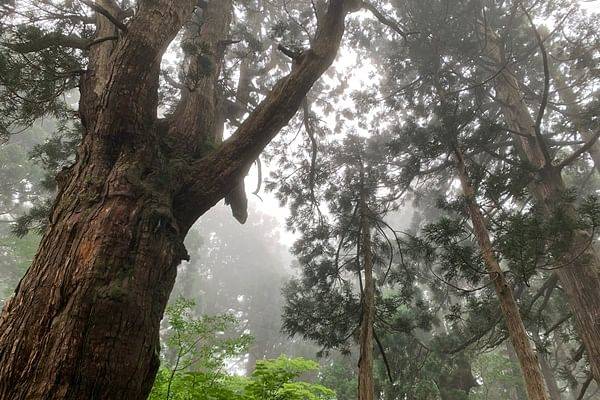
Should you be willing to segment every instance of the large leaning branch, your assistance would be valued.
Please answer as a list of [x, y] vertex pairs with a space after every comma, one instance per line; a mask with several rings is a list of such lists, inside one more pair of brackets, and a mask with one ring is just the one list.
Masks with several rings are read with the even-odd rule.
[[175, 216], [184, 230], [188, 229], [195, 220], [232, 190], [266, 146], [297, 112], [304, 98], [314, 83], [328, 68], [336, 57], [344, 31], [345, 15], [360, 8], [360, 3], [355, 0], [330, 0], [327, 11], [322, 19], [311, 48], [303, 52], [296, 60], [291, 72], [285, 77], [278, 81], [266, 97], [255, 109], [230, 138], [221, 145], [218, 150], [191, 164], [187, 174], [190, 178], [184, 179], [181, 189], [175, 199]]
[[79, 0], [84, 4], [91, 8], [93, 10], [107, 18], [109, 21], [122, 31], [125, 32], [127, 31], [127, 27], [118, 17], [113, 15], [106, 9], [97, 3], [93, 0]]
[[409, 34], [413, 34], [416, 32], [407, 33], [403, 30], [397, 22], [390, 18], [385, 15], [381, 12], [371, 3], [367, 1], [363, 1], [362, 5], [365, 9], [369, 10], [378, 21], [391, 29], [397, 33], [405, 40], [406, 40]]

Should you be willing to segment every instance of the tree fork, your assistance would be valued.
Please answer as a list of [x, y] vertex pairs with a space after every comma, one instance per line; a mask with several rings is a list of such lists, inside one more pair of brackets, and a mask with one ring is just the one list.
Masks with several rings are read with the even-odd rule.
[[[158, 367], [159, 325], [181, 259], [187, 258], [183, 243], [184, 236], [195, 221], [229, 192], [262, 150], [295, 113], [312, 85], [334, 60], [343, 34], [345, 15], [356, 9], [357, 3], [346, 0], [330, 0], [327, 12], [321, 21], [313, 46], [290, 74], [279, 82], [233, 136], [215, 151], [197, 160], [182, 157], [165, 148], [163, 122], [156, 119], [159, 67], [162, 54], [193, 10], [196, 2], [189, 0], [140, 1], [137, 13], [128, 22], [126, 32], [120, 32], [117, 40], [100, 43], [90, 50], [90, 68], [82, 78], [79, 111], [85, 131], [75, 164], [65, 176], [51, 214], [51, 222], [32, 265], [5, 306], [0, 319], [0, 398], [15, 400], [45, 399], [60, 400], [120, 399], [139, 400], [147, 398]], [[98, 21], [109, 22], [104, 16], [98, 16]]]

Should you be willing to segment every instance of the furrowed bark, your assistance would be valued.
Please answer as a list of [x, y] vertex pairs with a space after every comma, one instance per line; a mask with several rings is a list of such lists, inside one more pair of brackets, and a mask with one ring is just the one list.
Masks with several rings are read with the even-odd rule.
[[125, 32], [112, 28], [98, 15], [98, 34], [116, 33], [118, 40], [101, 43], [90, 52], [90, 68], [81, 79], [80, 114], [85, 132], [75, 165], [59, 175], [59, 191], [52, 210], [50, 226], [45, 233], [35, 259], [10, 300], [6, 302], [0, 320], [0, 398], [15, 400], [45, 399], [60, 400], [120, 399], [141, 400], [146, 398], [158, 367], [159, 325], [181, 259], [188, 258], [182, 241], [192, 223], [228, 193], [264, 147], [291, 118], [311, 85], [333, 61], [343, 32], [345, 14], [350, 11], [347, 0], [330, 1], [328, 17], [320, 28], [320, 40], [287, 78], [280, 82], [232, 138], [212, 153], [198, 160], [188, 153], [177, 153], [169, 137], [164, 137], [163, 122], [156, 119], [160, 60], [164, 51], [194, 9], [196, 0], [139, 0], [137, 13], [127, 23]]
[[360, 353], [358, 365], [359, 374], [358, 379], [358, 400], [374, 400], [373, 361], [373, 326], [375, 314], [375, 287], [373, 277], [373, 259], [371, 241], [371, 236], [368, 211], [364, 194], [361, 198], [361, 242], [360, 251], [362, 256], [364, 273], [364, 287], [362, 293], [362, 311], [360, 328], [359, 343]]
[[[157, 1], [152, 3], [142, 3], [127, 32], [115, 43], [103, 44], [91, 52], [90, 69], [82, 79], [80, 112], [85, 131], [76, 164], [63, 175], [51, 215], [50, 227], [45, 233], [34, 261], [19, 285], [12, 299], [7, 302], [0, 319], [0, 399], [144, 399], [150, 390], [158, 364], [158, 325], [175, 278], [177, 263], [186, 256], [182, 243], [183, 238], [173, 220], [170, 208], [168, 171], [153, 124], [155, 120], [159, 64], [162, 53], [194, 6], [191, 1]], [[111, 29], [98, 17], [98, 35], [104, 35]], [[155, 26], [157, 30], [148, 30], [146, 26]]]
[[[558, 260], [556, 274], [563, 288], [575, 319], [579, 334], [585, 346], [594, 379], [600, 383], [600, 259], [588, 233], [581, 230], [573, 230], [570, 239], [570, 250]], [[531, 191], [538, 206], [546, 217], [550, 217], [557, 207], [561, 207], [561, 211], [574, 220], [576, 219], [576, 210], [572, 204], [564, 204], [563, 197], [566, 191], [560, 168], [548, 163], [544, 158], [540, 143], [535, 131], [535, 123], [527, 106], [522, 99], [519, 82], [506, 65], [494, 80], [496, 95], [501, 103], [505, 120], [511, 130], [519, 151], [524, 160], [539, 171], [530, 184]], [[492, 30], [481, 27], [487, 38], [484, 50], [485, 56], [499, 68], [505, 64], [501, 41]]]
[[513, 293], [495, 256], [489, 234], [482, 214], [476, 202], [475, 191], [470, 182], [462, 154], [458, 148], [455, 151], [458, 172], [464, 196], [466, 200], [469, 214], [478, 243], [489, 274], [494, 284], [495, 289], [509, 334], [511, 342], [516, 352], [524, 379], [529, 400], [549, 400], [537, 356], [530, 342], [515, 299]]
[[[122, 34], [116, 42], [108, 41], [94, 47], [90, 54], [90, 67], [81, 82], [80, 116], [86, 130], [97, 132], [102, 137], [113, 136], [123, 140], [138, 135], [146, 135], [135, 125], [141, 120], [146, 130], [151, 129], [156, 121], [157, 94], [160, 61], [164, 52], [192, 11], [196, 1], [188, 0], [157, 0], [141, 2], [138, 12], [128, 25], [127, 34]], [[104, 17], [99, 16], [97, 32], [102, 33], [105, 22], [100, 22]]]

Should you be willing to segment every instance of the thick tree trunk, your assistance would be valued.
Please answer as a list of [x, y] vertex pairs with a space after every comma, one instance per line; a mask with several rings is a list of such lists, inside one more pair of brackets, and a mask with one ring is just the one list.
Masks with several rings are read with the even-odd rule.
[[494, 252], [483, 216], [476, 202], [475, 193], [470, 181], [461, 151], [456, 148], [455, 153], [457, 161], [457, 167], [462, 188], [467, 204], [468, 211], [479, 246], [490, 277], [494, 283], [495, 289], [509, 334], [511, 342], [518, 357], [525, 383], [529, 400], [549, 400], [537, 356], [530, 342], [519, 312], [519, 309], [512, 291], [496, 258]]
[[[160, 1], [142, 5], [127, 32], [114, 44], [108, 41], [94, 50], [88, 73], [82, 78], [80, 112], [85, 131], [75, 166], [63, 176], [51, 215], [51, 222], [30, 269], [20, 283], [13, 298], [5, 304], [0, 322], [0, 399], [142, 399], [148, 394], [158, 365], [158, 326], [175, 277], [175, 267], [185, 255], [180, 232], [170, 212], [169, 171], [160, 151], [159, 138], [152, 122], [155, 118], [158, 81], [158, 69], [162, 53], [193, 6], [193, 1]], [[156, 12], [170, 4], [176, 9], [167, 17], [161, 18]], [[104, 22], [97, 25], [101, 35], [107, 33]], [[148, 25], [154, 26], [157, 30], [147, 30]]]
[[[150, 183], [154, 178], [143, 179], [141, 175], [158, 164], [142, 162], [145, 152], [138, 152], [131, 159], [122, 161], [106, 178], [107, 184], [92, 190], [86, 178], [99, 179], [91, 171], [98, 166], [96, 162], [77, 166], [72, 184], [58, 197], [52, 216], [52, 225], [45, 235], [35, 260], [20, 284], [15, 296], [5, 307], [1, 321], [0, 350], [0, 399], [144, 399], [152, 384], [158, 364], [159, 343], [158, 336], [159, 323], [176, 275], [176, 266], [185, 255], [181, 235], [173, 221], [171, 213], [161, 201], [164, 189]], [[128, 182], [139, 178], [139, 185]]]
[[[518, 80], [505, 63], [500, 40], [490, 29], [484, 31], [488, 38], [484, 52], [501, 71], [494, 80], [496, 95], [501, 103], [506, 122], [511, 130], [518, 149], [524, 160], [538, 171], [530, 186], [537, 204], [546, 217], [550, 217], [557, 207], [561, 207], [561, 211], [571, 218], [576, 220], [576, 212], [573, 206], [562, 201], [566, 189], [559, 168], [549, 164], [543, 153], [543, 144], [537, 136], [534, 121], [527, 106], [522, 99]], [[592, 243], [592, 239], [586, 231], [574, 230], [570, 235], [570, 250], [558, 260], [556, 273], [563, 288], [576, 321], [578, 331], [586, 350], [594, 378], [600, 383], [600, 259]]]
[[[137, 12], [117, 39], [101, 42], [104, 65], [95, 58], [81, 82], [80, 112], [85, 132], [76, 163], [68, 173], [62, 174], [49, 228], [45, 233], [35, 260], [4, 309], [0, 319], [0, 399], [23, 400], [42, 399], [63, 400], [120, 399], [141, 400], [146, 398], [158, 367], [159, 341], [159, 324], [175, 278], [177, 264], [187, 256], [182, 242], [186, 232], [197, 219], [233, 189], [254, 159], [294, 114], [312, 85], [334, 60], [343, 33], [345, 15], [357, 7], [346, 0], [331, 0], [310, 49], [303, 53], [290, 74], [279, 81], [265, 99], [230, 139], [208, 155], [189, 154], [188, 149], [196, 146], [180, 146], [175, 139], [188, 131], [164, 128], [172, 121], [156, 121], [160, 61], [163, 53], [197, 3], [191, 0], [139, 1]], [[212, 133], [204, 131], [191, 138], [195, 141]]]
[[364, 195], [361, 201], [361, 242], [360, 251], [363, 259], [364, 279], [364, 287], [362, 293], [362, 310], [359, 341], [360, 353], [358, 365], [359, 372], [358, 381], [358, 400], [374, 400], [373, 363], [373, 326], [375, 314], [375, 287], [373, 277], [373, 260], [370, 228], [368, 211]]

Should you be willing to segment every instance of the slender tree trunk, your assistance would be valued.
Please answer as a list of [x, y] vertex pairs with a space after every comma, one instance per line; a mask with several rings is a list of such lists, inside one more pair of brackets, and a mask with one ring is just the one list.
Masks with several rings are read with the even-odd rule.
[[530, 342], [519, 312], [513, 293], [495, 256], [486, 225], [482, 214], [476, 202], [475, 193], [467, 173], [462, 153], [457, 147], [455, 154], [457, 161], [457, 167], [470, 218], [489, 274], [493, 282], [511, 341], [518, 357], [525, 383], [529, 400], [549, 400], [544, 383], [537, 356]]
[[195, 221], [233, 189], [259, 153], [296, 112], [309, 89], [334, 60], [343, 33], [345, 15], [355, 10], [357, 5], [347, 0], [330, 0], [327, 11], [321, 20], [311, 48], [302, 53], [289, 75], [281, 79], [230, 139], [208, 154], [192, 154], [188, 150], [212, 133], [210, 129], [190, 138], [189, 146], [181, 146], [176, 137], [192, 132], [168, 127], [175, 121], [156, 119], [160, 62], [164, 51], [192, 12], [197, 0], [154, 0], [139, 2], [136, 13], [116, 39], [99, 43], [105, 64], [91, 59], [96, 67], [87, 71], [81, 82], [80, 114], [85, 131], [75, 165], [59, 177], [59, 191], [52, 210], [50, 223], [35, 259], [10, 300], [6, 302], [0, 318], [0, 399], [21, 400], [51, 399], [56, 400], [142, 400], [148, 396], [158, 367], [159, 341], [159, 324], [175, 279], [177, 264], [188, 257], [183, 244], [184, 236]]
[[[550, 164], [543, 154], [543, 144], [536, 133], [534, 121], [527, 106], [522, 99], [519, 82], [503, 61], [504, 57], [500, 39], [488, 28], [484, 32], [489, 39], [484, 50], [486, 55], [501, 71], [494, 80], [496, 95], [501, 103], [504, 116], [507, 124], [511, 130], [518, 149], [524, 160], [538, 171], [530, 186], [536, 202], [546, 217], [551, 217], [557, 206], [561, 207], [561, 211], [574, 220], [576, 219], [576, 211], [573, 206], [562, 201], [566, 189], [562, 178], [560, 169]], [[563, 288], [575, 319], [579, 334], [585, 346], [594, 378], [600, 383], [600, 259], [592, 243], [593, 239], [587, 232], [575, 229], [570, 234], [570, 250], [559, 258], [556, 273]]]
[[[508, 357], [511, 362], [511, 370], [514, 375], [518, 375], [523, 376], [520, 373], [520, 369], [517, 365], [519, 361], [513, 346], [509, 341], [505, 343], [506, 349], [506, 353]], [[518, 382], [514, 387], [511, 392], [511, 396], [513, 400], [526, 400], [526, 394], [522, 383]]]
[[246, 364], [245, 374], [246, 376], [250, 376], [256, 368], [256, 364], [259, 359], [256, 355], [254, 351], [250, 350], [248, 356], [248, 360]]
[[374, 400], [373, 365], [373, 328], [375, 309], [375, 289], [373, 277], [373, 260], [370, 227], [366, 200], [363, 195], [361, 199], [361, 244], [360, 249], [363, 261], [364, 277], [364, 287], [362, 295], [362, 313], [359, 342], [360, 350], [360, 356], [358, 364], [359, 371], [358, 384], [358, 400]]
[[565, 344], [560, 336], [554, 334], [553, 339], [553, 345], [556, 349], [556, 356], [558, 365], [564, 366], [562, 372], [566, 375], [565, 380], [570, 383], [563, 388], [564, 397], [573, 397], [573, 393], [578, 391], [579, 384], [574, 375], [574, 370], [577, 369], [578, 360], [573, 360], [571, 356], [568, 355], [565, 349]]
[[[542, 373], [544, 377], [551, 400], [561, 400], [561, 394], [553, 369], [550, 364], [547, 354], [543, 351], [538, 351], [539, 359]], [[542, 341], [539, 332], [539, 327], [536, 327], [533, 333], [533, 338], [537, 349], [539, 349], [541, 345]], [[547, 289], [547, 293], [548, 297], [551, 294], [553, 285]]]
[[545, 354], [539, 354], [541, 368], [546, 382], [548, 386], [548, 390], [550, 395], [551, 400], [561, 400], [561, 396], [559, 388], [555, 377], [552, 369]]

